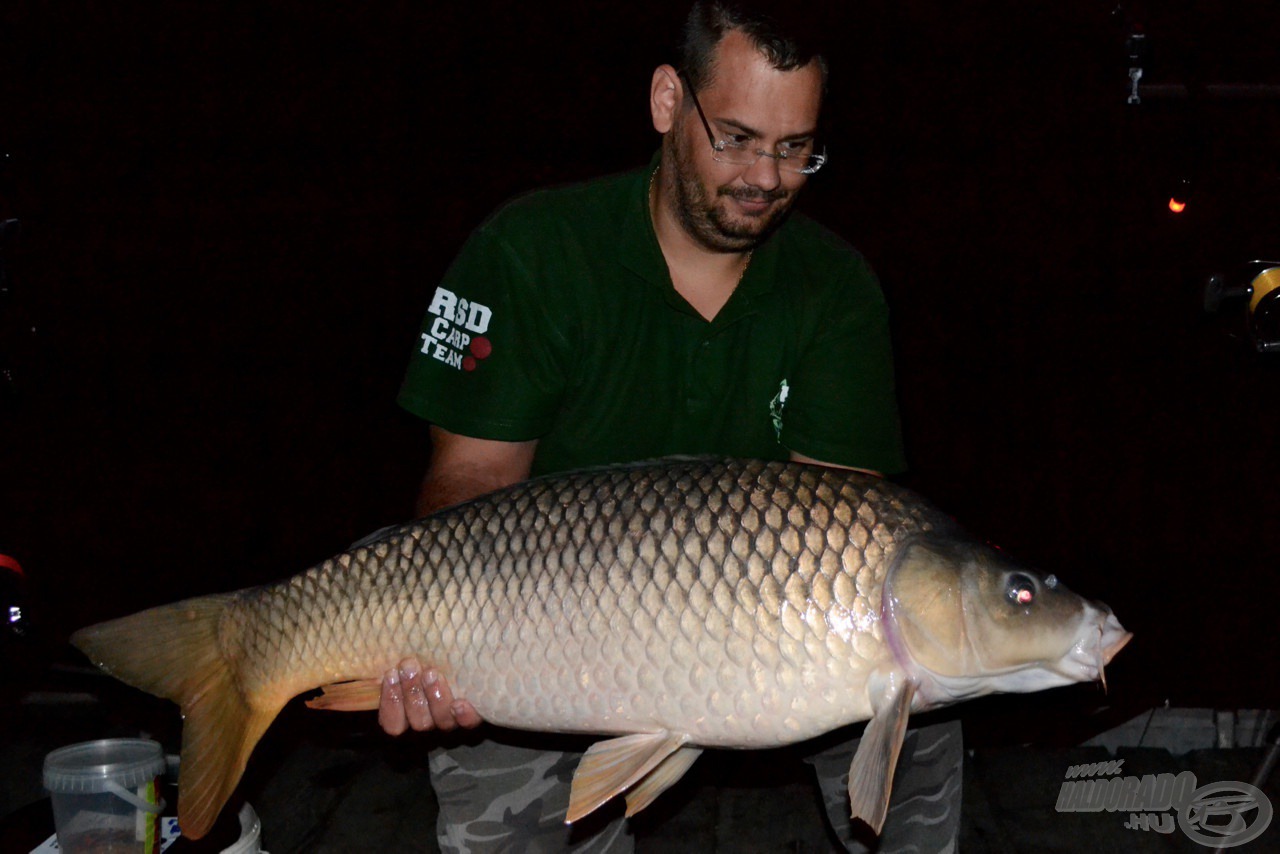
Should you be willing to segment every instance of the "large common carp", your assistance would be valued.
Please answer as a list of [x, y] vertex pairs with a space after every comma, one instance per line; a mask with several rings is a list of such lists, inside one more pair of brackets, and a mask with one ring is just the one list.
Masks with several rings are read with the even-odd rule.
[[[186, 837], [205, 835], [234, 788], [257, 741], [284, 705], [299, 693], [345, 681], [368, 687], [408, 654], [430, 663], [491, 723], [525, 729], [621, 736], [595, 743], [575, 773], [567, 822], [576, 820], [623, 791], [632, 815], [682, 776], [703, 747], [760, 748], [797, 742], [853, 722], [870, 719], [850, 772], [851, 808], [877, 831], [882, 825], [908, 714], [998, 691], [1030, 691], [1103, 677], [1103, 667], [1130, 637], [1106, 606], [1076, 597], [1053, 577], [1019, 567], [961, 532], [947, 516], [892, 482], [845, 470], [778, 462], [692, 459], [598, 469], [532, 480], [407, 524], [281, 583], [166, 605], [80, 630], [71, 640], [101, 668], [132, 685], [176, 702], [185, 716], [178, 816]], [[376, 707], [376, 690], [336, 691], [338, 708]]]

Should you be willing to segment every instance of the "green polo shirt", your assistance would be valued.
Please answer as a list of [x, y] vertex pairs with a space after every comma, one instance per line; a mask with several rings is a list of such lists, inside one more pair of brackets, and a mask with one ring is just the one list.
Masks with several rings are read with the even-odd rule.
[[401, 406], [451, 432], [475, 437], [513, 441], [539, 439], [532, 474], [681, 454], [712, 454], [784, 460], [792, 450], [819, 460], [895, 473], [905, 469], [894, 390], [887, 307], [867, 262], [849, 244], [797, 212], [754, 255], [734, 294], [711, 322], [701, 317], [674, 289], [648, 213], [647, 190], [650, 168], [575, 186], [535, 192], [506, 205], [475, 231], [435, 291], [398, 399]]

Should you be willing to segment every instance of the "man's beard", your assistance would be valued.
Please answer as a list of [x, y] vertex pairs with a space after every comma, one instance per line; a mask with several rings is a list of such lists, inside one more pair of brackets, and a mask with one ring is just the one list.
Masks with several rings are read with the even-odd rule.
[[[721, 186], [715, 189], [715, 197], [711, 196], [700, 180], [690, 152], [676, 140], [672, 140], [675, 196], [674, 200], [677, 217], [688, 234], [708, 249], [719, 252], [741, 252], [751, 250], [761, 244], [782, 224], [794, 201], [794, 192], [779, 187], [769, 192], [745, 186], [741, 187]], [[720, 196], [747, 200], [767, 200], [776, 202], [767, 212], [758, 217], [746, 217], [735, 223], [717, 203]]]

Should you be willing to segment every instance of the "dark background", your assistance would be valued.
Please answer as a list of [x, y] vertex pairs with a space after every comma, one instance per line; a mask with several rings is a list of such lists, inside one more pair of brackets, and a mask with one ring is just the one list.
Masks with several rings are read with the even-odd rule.
[[[0, 304], [0, 355], [12, 373], [0, 409], [0, 549], [22, 559], [34, 586], [38, 618], [53, 633], [187, 595], [248, 586], [294, 573], [406, 514], [427, 459], [426, 427], [395, 407], [393, 397], [433, 286], [471, 229], [512, 194], [641, 165], [658, 145], [645, 106], [651, 68], [664, 60], [687, 4], [666, 0], [619, 12], [588, 2], [501, 3], [7, 3], [0, 7], [0, 150], [11, 155], [0, 191], [0, 216], [21, 218], [24, 232], [10, 254], [11, 292]], [[1280, 461], [1273, 436], [1280, 408], [1280, 358], [1259, 358], [1241, 336], [1243, 311], [1212, 319], [1200, 305], [1204, 277], [1256, 257], [1280, 259], [1280, 98], [1153, 98], [1127, 106], [1126, 35], [1137, 24], [1153, 48], [1143, 81], [1155, 84], [1279, 83], [1280, 10], [1274, 1], [1128, 4], [1077, 2], [863, 2], [832, 14], [831, 164], [808, 186], [801, 206], [861, 248], [879, 272], [894, 312], [900, 391], [914, 486], [1001, 546], [1109, 603], [1137, 638], [1110, 669], [1111, 702], [1135, 710], [1153, 703], [1256, 707], [1280, 704], [1280, 654], [1273, 627], [1280, 561]], [[1166, 210], [1170, 187], [1186, 173], [1196, 192], [1181, 217]]]

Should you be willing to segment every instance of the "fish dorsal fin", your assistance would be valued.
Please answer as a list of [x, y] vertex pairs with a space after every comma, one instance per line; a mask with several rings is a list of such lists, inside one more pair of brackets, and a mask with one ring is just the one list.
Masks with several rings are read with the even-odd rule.
[[663, 792], [680, 780], [700, 755], [703, 750], [694, 747], [684, 746], [668, 756], [636, 785], [626, 793], [626, 817], [633, 816], [648, 806]]
[[587, 751], [574, 772], [566, 823], [571, 823], [584, 817], [615, 796], [633, 785], [679, 748], [687, 740], [687, 736], [662, 732], [635, 734], [594, 743]]
[[851, 764], [848, 785], [852, 817], [866, 822], [878, 835], [881, 831], [887, 814], [894, 773], [904, 739], [916, 683], [906, 679], [886, 700], [867, 725]]

